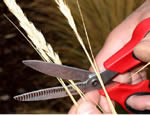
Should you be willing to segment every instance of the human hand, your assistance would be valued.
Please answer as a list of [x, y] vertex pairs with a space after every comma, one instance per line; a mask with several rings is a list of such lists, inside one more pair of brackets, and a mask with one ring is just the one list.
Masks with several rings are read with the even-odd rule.
[[[96, 61], [98, 65], [100, 71], [102, 71], [104, 69], [103, 62], [116, 52], [127, 43], [130, 39], [134, 29], [138, 23], [142, 21], [144, 19], [150, 16], [149, 12], [150, 10], [149, 6], [150, 4], [148, 0], [142, 5], [134, 12], [129, 16], [119, 25], [110, 33], [104, 45], [104, 46], [98, 54], [96, 58]], [[102, 108], [105, 114], [106, 113], [111, 113], [111, 111], [109, 107], [109, 105], [105, 97], [100, 95], [99, 94], [97, 91], [92, 91], [85, 94], [87, 100], [86, 102], [81, 99], [78, 102], [79, 106], [78, 108], [72, 107], [69, 113], [72, 114], [100, 114], [100, 111], [96, 108], [96, 104], [99, 104]], [[148, 35], [135, 47], [134, 52], [134, 53], [138, 59], [142, 60], [140, 61], [149, 62], [150, 60], [150, 50], [147, 49], [150, 49], [150, 36]], [[122, 83], [126, 83], [135, 84], [141, 82], [141, 81], [146, 79], [146, 72], [144, 71], [142, 71], [134, 76], [133, 78], [129, 79], [127, 79], [141, 67], [141, 66], [138, 67], [131, 70], [131, 71], [117, 76], [114, 80]], [[141, 110], [150, 109], [150, 101], [150, 96], [148, 95], [146, 96], [132, 96], [128, 99], [127, 103], [133, 108], [139, 110]], [[91, 69], [90, 69], [91, 71], [93, 70]]]

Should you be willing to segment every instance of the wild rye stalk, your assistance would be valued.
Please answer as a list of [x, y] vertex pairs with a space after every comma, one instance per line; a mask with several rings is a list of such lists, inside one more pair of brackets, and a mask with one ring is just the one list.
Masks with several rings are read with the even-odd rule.
[[[32, 45], [36, 50], [44, 61], [51, 62], [53, 62], [57, 64], [62, 64], [60, 59], [59, 58], [58, 54], [53, 51], [53, 49], [50, 44], [47, 43], [44, 37], [41, 32], [37, 30], [33, 24], [33, 23], [28, 20], [19, 6], [20, 5], [17, 5], [15, 0], [4, 0], [5, 5], [6, 4], [10, 11], [11, 12], [14, 14], [19, 21], [21, 27], [24, 29], [28, 36], [29, 40], [28, 40]], [[58, 78], [57, 78], [58, 80], [62, 85], [65, 89], [68, 94], [75, 105], [78, 106], [77, 102], [76, 101], [67, 87], [62, 79]], [[75, 82], [71, 81], [72, 84], [74, 85], [73, 83]]]
[[79, 42], [88, 58], [90, 63], [93, 68], [95, 72], [102, 87], [102, 88], [104, 91], [110, 107], [113, 114], [117, 114], [113, 105], [108, 94], [106, 90], [103, 82], [99, 73], [99, 71], [92, 61], [92, 60], [87, 50], [81, 37], [80, 34], [79, 34], [75, 23], [73, 17], [69, 8], [65, 3], [64, 0], [55, 0], [58, 5], [60, 10], [67, 19], [69, 24], [76, 36]]

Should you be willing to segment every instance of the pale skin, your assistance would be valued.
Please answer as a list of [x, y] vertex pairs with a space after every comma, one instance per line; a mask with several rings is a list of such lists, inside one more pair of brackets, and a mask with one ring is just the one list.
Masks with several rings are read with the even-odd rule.
[[[103, 47], [97, 55], [96, 57], [96, 61], [98, 65], [100, 71], [102, 71], [104, 69], [103, 62], [127, 43], [130, 39], [133, 31], [137, 24], [143, 20], [144, 19], [150, 17], [150, 0], [146, 0], [144, 3], [129, 16], [111, 32], [108, 36]], [[96, 104], [99, 104], [102, 108], [105, 114], [106, 113], [111, 113], [111, 111], [108, 103], [105, 97], [100, 95], [97, 91], [92, 91], [85, 94], [87, 101], [83, 101], [81, 98], [78, 102], [79, 105], [77, 109], [74, 105], [71, 109], [70, 108], [69, 114], [100, 114], [101, 112], [96, 108]], [[134, 53], [139, 60], [146, 62], [150, 62], [150, 34], [148, 34], [134, 49]], [[131, 70], [131, 71], [117, 76], [114, 80], [122, 83], [126, 83], [135, 84], [141, 82], [141, 81], [146, 79], [146, 73], [144, 70], [139, 73], [132, 78], [133, 79], [128, 79], [129, 77], [130, 76], [142, 66], [140, 66], [136, 68]], [[128, 99], [127, 103], [133, 108], [139, 110], [143, 110], [147, 109], [150, 110], [150, 95], [146, 95], [148, 96], [132, 96]], [[91, 71], [93, 70], [91, 69], [90, 69]]]

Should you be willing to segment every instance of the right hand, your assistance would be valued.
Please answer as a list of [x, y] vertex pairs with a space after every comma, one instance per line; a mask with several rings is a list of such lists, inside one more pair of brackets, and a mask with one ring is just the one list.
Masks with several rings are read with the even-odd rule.
[[[115, 53], [125, 45], [130, 39], [134, 30], [138, 23], [139, 23], [144, 19], [148, 17], [150, 17], [150, 12], [149, 14], [150, 8], [150, 1], [148, 0], [147, 0], [135, 11], [129, 16], [119, 25], [110, 33], [103, 47], [96, 57], [96, 61], [100, 71], [102, 71], [104, 68], [103, 64], [105, 60]], [[81, 99], [78, 102], [79, 106], [78, 108], [72, 107], [69, 113], [72, 114], [86, 114], [84, 113], [91, 114], [100, 114], [100, 112], [96, 107], [94, 103], [99, 104], [103, 109], [104, 113], [111, 113], [111, 111], [109, 107], [109, 105], [105, 97], [100, 95], [99, 94], [97, 91], [91, 91], [84, 95], [89, 99], [86, 102]], [[141, 61], [148, 62], [150, 61], [150, 36], [148, 35], [135, 47], [134, 52], [137, 58], [141, 60]], [[122, 83], [126, 83], [135, 84], [141, 82], [141, 81], [146, 79], [146, 72], [144, 71], [142, 71], [134, 76], [132, 79], [129, 79], [129, 75], [130, 76], [137, 71], [140, 67], [140, 66], [137, 68], [135, 68], [128, 72], [117, 76], [114, 80], [114, 81], [118, 81]], [[127, 103], [133, 108], [139, 110], [150, 109], [150, 97], [149, 95], [147, 96], [131, 96], [131, 98], [129, 98]], [[92, 68], [89, 70], [93, 71]]]

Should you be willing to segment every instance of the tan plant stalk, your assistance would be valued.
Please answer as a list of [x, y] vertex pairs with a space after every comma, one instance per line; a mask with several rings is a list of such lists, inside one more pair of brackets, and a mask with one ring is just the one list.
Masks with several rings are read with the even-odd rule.
[[77, 4], [81, 18], [83, 25], [84, 30], [88, 44], [92, 58], [94, 62], [94, 63], [96, 67], [96, 64], [93, 53], [91, 45], [89, 38], [89, 37], [86, 27], [83, 15], [81, 9], [80, 5], [78, 0], [77, 0]]
[[150, 65], [150, 62], [149, 62], [143, 66], [133, 74], [128, 78], [130, 79], [143, 70]]
[[100, 75], [98, 70], [96, 68], [93, 62], [92, 63], [92, 59], [91, 59], [89, 54], [84, 44], [82, 39], [77, 30], [73, 17], [69, 8], [64, 2], [64, 0], [55, 0], [58, 5], [60, 10], [67, 19], [71, 28], [72, 28], [78, 40], [82, 47], [90, 62], [94, 70], [95, 71], [98, 78], [105, 93], [107, 99], [109, 103], [111, 110], [113, 114], [116, 114], [115, 108], [114, 107], [106, 90], [103, 82]]
[[[89, 37], [86, 27], [84, 19], [83, 14], [81, 10], [80, 3], [79, 5], [79, 0], [77, 0], [77, 4], [81, 18], [83, 25], [84, 30], [88, 44], [92, 58], [92, 59], [94, 63], [94, 65], [96, 68], [98, 70], [96, 62], [94, 58], [93, 52], [89, 38]], [[102, 112], [103, 110], [103, 108], [99, 105], [97, 105]], [[95, 103], [96, 105], [96, 102]]]
[[[20, 25], [26, 32], [30, 40], [31, 41], [29, 41], [32, 45], [38, 52], [42, 58], [44, 60], [48, 62], [53, 62], [59, 64], [61, 64], [61, 60], [59, 58], [58, 54], [54, 52], [50, 44], [46, 43], [46, 41], [44, 37], [41, 32], [36, 29], [32, 22], [29, 21], [24, 14], [22, 10], [19, 6], [20, 5], [17, 5], [15, 0], [4, 0], [4, 2], [9, 9], [12, 13], [13, 14], [14, 14], [19, 21]], [[76, 101], [67, 87], [62, 79], [58, 78], [57, 78], [62, 85], [65, 89], [68, 94], [73, 102], [76, 106], [78, 105]]]

